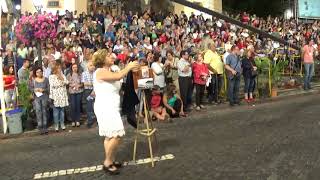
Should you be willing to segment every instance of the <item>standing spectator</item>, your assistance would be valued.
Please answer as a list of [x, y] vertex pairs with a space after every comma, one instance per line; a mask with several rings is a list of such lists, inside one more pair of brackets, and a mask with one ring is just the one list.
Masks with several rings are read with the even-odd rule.
[[152, 63], [151, 68], [153, 70], [154, 78], [154, 85], [155, 85], [159, 86], [162, 91], [165, 86], [165, 81], [164, 70], [164, 66], [161, 61], [162, 61], [162, 57], [160, 56], [156, 56], [155, 59], [156, 60]]
[[79, 68], [78, 64], [72, 64], [70, 73], [67, 76], [67, 80], [69, 83], [70, 104], [71, 108], [71, 117], [73, 122], [72, 123], [72, 127], [78, 126], [77, 127], [81, 126], [80, 125], [80, 123], [81, 111], [80, 113], [81, 107], [81, 97], [83, 89], [82, 88], [81, 77], [81, 73], [79, 72]]
[[42, 67], [38, 67], [33, 70], [33, 79], [30, 84], [30, 88], [33, 93], [34, 101], [34, 108], [36, 112], [36, 116], [38, 124], [38, 128], [40, 132], [41, 136], [42, 134], [46, 134], [48, 133], [47, 126], [48, 113], [47, 108], [48, 110], [49, 90], [49, 82], [47, 78], [43, 76]]
[[190, 62], [188, 60], [189, 55], [187, 51], [183, 50], [182, 52], [181, 50], [181, 56], [182, 58], [178, 61], [177, 65], [178, 69], [179, 81], [179, 86], [180, 90], [181, 98], [183, 102], [184, 111], [188, 112], [189, 111], [190, 111], [189, 107], [190, 103], [188, 103], [188, 95], [190, 94], [192, 87], [192, 80], [191, 78], [192, 74], [192, 70]]
[[176, 87], [176, 88], [179, 93], [179, 84], [178, 77], [177, 63], [179, 60], [178, 58], [174, 57], [174, 55], [172, 51], [167, 51], [167, 59], [164, 66], [165, 66], [166, 82], [167, 83], [173, 83]]
[[29, 73], [30, 75], [29, 68], [30, 64], [29, 60], [25, 59], [27, 60], [24, 60], [23, 65], [18, 71], [18, 74], [19, 84], [23, 83], [28, 82], [29, 78]]
[[68, 106], [69, 105], [68, 100], [67, 90], [66, 85], [67, 87], [68, 82], [66, 78], [62, 72], [61, 65], [60, 63], [55, 65], [55, 66], [52, 70], [52, 75], [49, 76], [49, 80], [50, 90], [49, 98], [53, 100], [53, 114], [54, 118], [55, 130], [57, 133], [59, 130], [59, 124], [60, 122], [61, 129], [65, 131], [64, 117], [65, 119], [64, 112], [64, 108]]
[[220, 103], [219, 99], [219, 95], [222, 87], [223, 79], [224, 65], [219, 54], [217, 53], [215, 45], [213, 43], [209, 43], [208, 45], [208, 49], [209, 48], [205, 54], [204, 59], [204, 63], [207, 64], [208, 69], [211, 71], [211, 78], [212, 92], [209, 93], [209, 102], [211, 102], [213, 101], [218, 104]]
[[230, 106], [234, 106], [236, 104], [240, 105], [239, 95], [240, 81], [242, 69], [241, 66], [242, 66], [239, 57], [240, 52], [238, 47], [235, 44], [231, 49], [232, 53], [227, 57], [225, 67], [227, 71], [228, 69], [228, 83], [229, 81], [228, 88], [228, 95]]
[[195, 63], [193, 63], [192, 70], [193, 68], [194, 85], [195, 83], [196, 91], [196, 110], [204, 109], [205, 108], [202, 103], [202, 99], [204, 94], [205, 86], [209, 75], [209, 71], [206, 64], [203, 63], [203, 56], [200, 52], [197, 56], [197, 59]]
[[15, 67], [11, 66], [5, 69], [3, 78], [4, 84], [4, 100], [6, 104], [6, 107], [13, 107], [13, 103], [16, 98], [15, 97], [15, 81], [16, 83], [14, 72], [14, 68]]
[[83, 72], [81, 82], [83, 83], [84, 89], [83, 95], [84, 97], [83, 99], [88, 102], [86, 104], [87, 118], [88, 122], [87, 123], [87, 127], [90, 128], [93, 124], [94, 114], [93, 107], [95, 94], [93, 90], [93, 75], [95, 68], [93, 65], [93, 64], [90, 60], [87, 64], [88, 71]]
[[246, 56], [242, 61], [243, 74], [244, 78], [245, 85], [244, 89], [245, 97], [245, 101], [249, 103], [250, 102], [254, 100], [253, 95], [254, 90], [255, 88], [257, 72], [257, 68], [254, 59], [254, 55], [252, 51], [248, 51]]
[[314, 70], [314, 49], [313, 44], [314, 46], [314, 41], [312, 40], [310, 40], [308, 45], [306, 45], [303, 47], [302, 54], [305, 70], [304, 86], [304, 90], [312, 89], [311, 88], [311, 84], [310, 84], [312, 76], [313, 76]]

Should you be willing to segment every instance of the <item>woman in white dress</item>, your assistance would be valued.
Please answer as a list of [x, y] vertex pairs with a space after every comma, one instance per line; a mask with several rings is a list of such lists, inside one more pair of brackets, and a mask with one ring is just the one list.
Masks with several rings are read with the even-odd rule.
[[105, 137], [104, 144], [105, 151], [104, 170], [112, 175], [120, 174], [118, 168], [120, 168], [121, 164], [115, 161], [115, 151], [117, 148], [120, 141], [120, 137], [124, 136], [125, 134], [123, 123], [120, 114], [120, 97], [119, 93], [120, 89], [120, 80], [131, 70], [140, 68], [138, 62], [130, 62], [127, 67], [120, 71], [115, 72], [113, 68], [115, 57], [114, 53], [109, 53], [106, 49], [102, 49], [93, 54], [93, 63], [97, 70], [94, 74], [94, 80], [93, 84], [94, 90], [96, 97], [94, 107], [94, 111], [96, 115], [98, 123], [99, 129], [99, 135]]

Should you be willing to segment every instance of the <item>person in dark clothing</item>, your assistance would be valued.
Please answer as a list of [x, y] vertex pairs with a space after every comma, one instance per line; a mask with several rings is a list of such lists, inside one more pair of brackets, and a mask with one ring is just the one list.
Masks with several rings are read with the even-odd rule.
[[126, 115], [127, 116], [127, 120], [130, 125], [135, 128], [137, 128], [136, 114], [135, 107], [140, 102], [138, 97], [135, 91], [134, 87], [133, 74], [131, 70], [127, 75], [126, 83], [124, 85], [123, 83], [123, 88], [122, 88], [124, 92], [123, 97], [122, 109], [122, 113]]
[[244, 89], [245, 97], [245, 101], [250, 102], [254, 100], [253, 94], [255, 87], [256, 83], [257, 69], [254, 59], [254, 54], [250, 49], [247, 53], [247, 55], [242, 61], [243, 74], [245, 85]]

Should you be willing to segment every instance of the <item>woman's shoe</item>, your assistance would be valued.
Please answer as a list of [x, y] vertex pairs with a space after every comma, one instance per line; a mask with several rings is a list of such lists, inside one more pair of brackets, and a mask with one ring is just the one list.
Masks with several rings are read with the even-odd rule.
[[116, 166], [112, 164], [107, 167], [104, 165], [103, 164], [103, 169], [105, 172], [110, 174], [111, 175], [119, 175], [120, 173], [119, 169], [116, 168], [116, 170], [111, 170], [112, 167], [114, 167]]
[[75, 122], [72, 122], [72, 127], [75, 127]]
[[123, 164], [122, 166], [122, 163], [116, 161], [114, 162], [113, 163], [113, 167], [114, 165], [117, 169], [122, 168]]
[[196, 108], [197, 111], [200, 111], [201, 109], [200, 105], [199, 107], [198, 105]]
[[76, 122], [76, 126], [79, 127], [80, 126], [80, 122]]

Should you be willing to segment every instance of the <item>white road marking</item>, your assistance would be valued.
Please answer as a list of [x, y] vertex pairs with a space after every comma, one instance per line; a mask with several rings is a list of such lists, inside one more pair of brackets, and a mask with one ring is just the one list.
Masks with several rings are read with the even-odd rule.
[[[73, 169], [61, 170], [56, 171], [39, 173], [35, 174], [33, 179], [41, 179], [53, 177], [69, 175], [76, 174], [86, 173], [100, 171], [103, 169], [103, 165], [99, 165], [95, 166], [87, 167]], [[140, 159], [135, 162], [133, 161], [125, 162], [124, 161], [123, 166], [140, 165], [144, 164], [151, 163], [151, 158], [147, 158], [145, 159]], [[158, 161], [171, 160], [175, 158], [176, 157], [172, 154], [168, 154], [160, 157], [154, 157], [154, 161]]]

